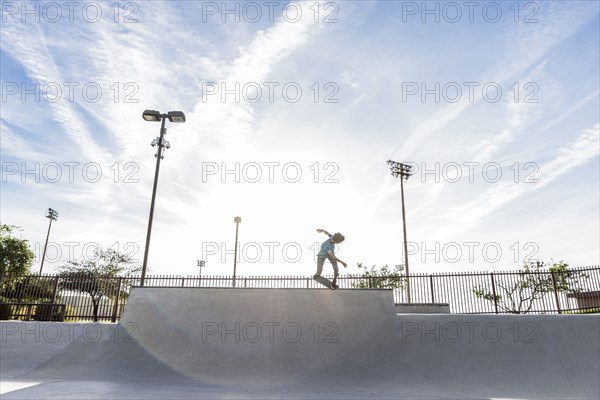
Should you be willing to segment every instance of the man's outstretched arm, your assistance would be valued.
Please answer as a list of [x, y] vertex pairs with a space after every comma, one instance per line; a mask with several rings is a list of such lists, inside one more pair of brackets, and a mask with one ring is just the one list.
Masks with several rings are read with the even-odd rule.
[[331, 234], [330, 233], [323, 229], [317, 229], [318, 234], [319, 233], [323, 233], [329, 236], [331, 236]]
[[330, 257], [334, 259], [334, 260], [339, 262], [345, 267], [343, 268], [347, 268], [347, 264], [343, 261], [333, 254]]

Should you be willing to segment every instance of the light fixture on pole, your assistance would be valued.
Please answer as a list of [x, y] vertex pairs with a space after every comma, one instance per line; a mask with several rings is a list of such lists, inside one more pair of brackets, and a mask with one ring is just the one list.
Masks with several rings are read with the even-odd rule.
[[166, 114], [162, 114], [158, 111], [154, 110], [145, 110], [143, 113], [143, 119], [147, 121], [157, 122], [161, 121], [160, 135], [152, 141], [151, 146], [158, 146], [158, 150], [155, 156], [157, 158], [151, 203], [149, 219], [146, 239], [145, 250], [142, 269], [141, 286], [144, 286], [147, 268], [147, 264], [151, 234], [154, 210], [158, 179], [160, 166], [160, 162], [164, 157], [163, 152], [163, 148], [170, 149], [170, 143], [164, 139], [166, 132], [165, 123], [167, 118], [170, 122], [177, 123], [184, 123], [186, 120], [184, 113], [180, 111], [171, 111]]
[[201, 276], [202, 268], [206, 267], [205, 266], [205, 261], [203, 260], [199, 260], [197, 261], [197, 265], [199, 268], [199, 276]]
[[237, 216], [234, 219], [234, 223], [236, 223], [236, 233], [234, 251], [234, 259], [233, 280], [233, 287], [236, 287], [236, 272], [237, 258], [238, 238], [239, 223], [241, 223], [241, 217]]
[[45, 216], [50, 219], [47, 235], [40, 266], [39, 275], [42, 275], [42, 273], [48, 242], [52, 221], [56, 221], [58, 217], [58, 212], [52, 209], [52, 208], [48, 208], [48, 215]]
[[404, 243], [403, 241], [404, 253], [404, 262], [407, 279], [407, 300], [409, 304], [411, 301], [409, 271], [409, 265], [407, 249], [406, 217], [405, 216], [405, 206], [403, 182], [409, 178], [413, 173], [413, 166], [394, 161], [388, 160], [387, 162], [394, 177], [400, 177], [401, 187], [402, 213]]

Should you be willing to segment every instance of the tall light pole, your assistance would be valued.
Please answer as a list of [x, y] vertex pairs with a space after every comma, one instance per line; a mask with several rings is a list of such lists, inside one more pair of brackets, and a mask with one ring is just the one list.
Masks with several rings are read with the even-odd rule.
[[203, 260], [199, 260], [197, 261], [197, 265], [199, 268], [199, 276], [201, 276], [201, 272], [203, 267], [205, 267], [205, 261]]
[[236, 235], [235, 240], [234, 255], [234, 259], [233, 280], [233, 287], [236, 287], [236, 273], [237, 257], [238, 239], [239, 223], [241, 223], [241, 217], [237, 216], [234, 219], [234, 223], [236, 223]]
[[58, 212], [54, 210], [50, 207], [48, 210], [48, 215], [46, 216], [50, 221], [44, 248], [40, 266], [39, 275], [42, 275], [42, 273], [47, 247], [52, 221], [56, 221], [58, 217]]
[[412, 175], [412, 166], [398, 162], [388, 160], [387, 162], [391, 170], [391, 174], [395, 177], [400, 177], [401, 187], [402, 213], [404, 244], [404, 260], [405, 268], [407, 279], [407, 299], [410, 304], [411, 301], [410, 287], [409, 272], [409, 265], [407, 249], [406, 217], [405, 216], [405, 205], [403, 183], [406, 180]]
[[184, 123], [186, 119], [184, 113], [180, 111], [171, 111], [166, 114], [162, 114], [158, 111], [152, 110], [145, 110], [143, 113], [143, 119], [147, 121], [153, 121], [155, 122], [162, 121], [161, 125], [160, 136], [153, 140], [151, 144], [153, 147], [158, 145], [158, 150], [155, 156], [157, 158], [151, 203], [149, 218], [143, 263], [141, 281], [141, 286], [144, 286], [147, 264], [151, 234], [154, 210], [158, 179], [161, 159], [164, 158], [163, 154], [163, 148], [170, 149], [170, 143], [163, 138], [166, 133], [165, 123], [167, 118], [171, 123]]

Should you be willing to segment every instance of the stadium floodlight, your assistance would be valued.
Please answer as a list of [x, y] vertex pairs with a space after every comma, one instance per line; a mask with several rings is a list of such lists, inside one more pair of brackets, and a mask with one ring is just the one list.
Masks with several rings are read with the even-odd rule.
[[390, 167], [391, 173], [394, 177], [402, 177], [406, 181], [413, 173], [413, 166], [390, 160], [386, 161]]
[[142, 115], [144, 120], [152, 122], [161, 121], [160, 136], [154, 139], [151, 143], [152, 147], [159, 146], [155, 157], [157, 158], [151, 203], [145, 248], [142, 270], [141, 283], [140, 281], [141, 286], [144, 286], [147, 267], [152, 226], [158, 180], [160, 165], [160, 161], [164, 158], [163, 149], [168, 149], [171, 147], [169, 142], [164, 139], [166, 132], [165, 123], [168, 118], [170, 122], [181, 123], [185, 122], [185, 114], [181, 111], [171, 111], [166, 114], [163, 114], [155, 110], [145, 110]]
[[407, 245], [406, 216], [405, 218], [405, 206], [403, 182], [409, 178], [413, 173], [413, 167], [410, 165], [388, 160], [387, 163], [390, 167], [391, 173], [394, 177], [400, 177], [401, 187], [402, 213], [404, 243], [403, 241], [404, 253], [404, 263], [407, 280], [407, 300], [409, 304], [411, 301], [410, 286], [409, 267]]
[[50, 220], [45, 244], [40, 266], [39, 275], [42, 275], [43, 268], [48, 242], [50, 232], [52, 223], [52, 221], [56, 221], [58, 218], [58, 213], [55, 209], [49, 208], [48, 211], [48, 215], [45, 216]]

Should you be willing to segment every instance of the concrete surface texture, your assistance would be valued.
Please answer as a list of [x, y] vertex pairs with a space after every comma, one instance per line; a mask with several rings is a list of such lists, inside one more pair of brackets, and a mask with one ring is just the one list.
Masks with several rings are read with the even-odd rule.
[[1, 321], [0, 392], [2, 399], [54, 398], [59, 399], [176, 399], [250, 398], [281, 399], [348, 399], [371, 398], [424, 399], [600, 399], [600, 315], [526, 315], [396, 314], [391, 290], [263, 289], [149, 288], [134, 287], [120, 324], [65, 323]]

